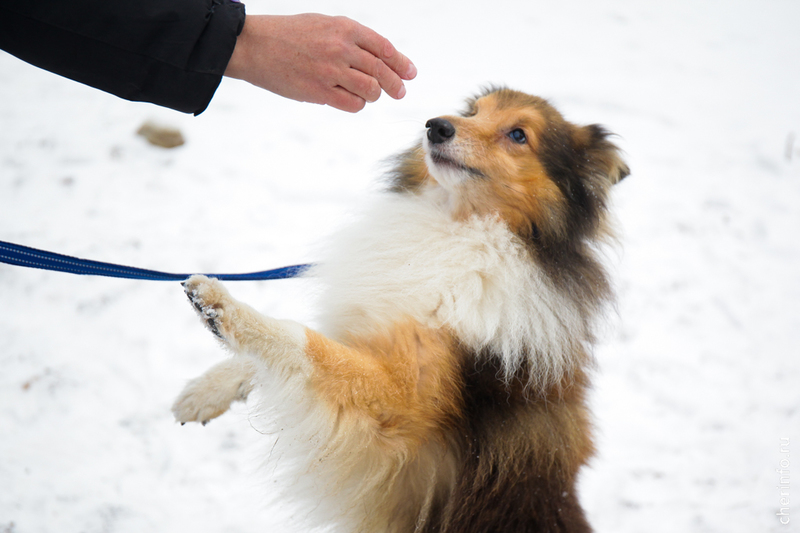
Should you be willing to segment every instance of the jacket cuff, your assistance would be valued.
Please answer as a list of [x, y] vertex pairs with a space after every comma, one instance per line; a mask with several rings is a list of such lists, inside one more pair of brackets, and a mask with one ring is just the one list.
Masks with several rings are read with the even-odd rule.
[[[236, 0], [213, 0], [207, 15], [207, 26], [198, 40], [188, 62], [187, 69], [190, 73], [196, 73], [198, 77], [198, 83], [196, 99], [198, 103], [197, 108], [192, 111], [195, 115], [202, 113], [210, 102], [220, 83], [234, 50], [237, 39], [243, 29], [245, 18], [245, 5]], [[191, 87], [186, 88], [191, 91]]]

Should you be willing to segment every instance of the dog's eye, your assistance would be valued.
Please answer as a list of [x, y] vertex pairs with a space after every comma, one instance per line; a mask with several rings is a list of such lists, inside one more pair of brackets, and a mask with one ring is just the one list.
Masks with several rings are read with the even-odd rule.
[[525, 132], [521, 129], [518, 128], [511, 131], [508, 135], [510, 139], [516, 143], [520, 144], [524, 144], [527, 142], [527, 138]]

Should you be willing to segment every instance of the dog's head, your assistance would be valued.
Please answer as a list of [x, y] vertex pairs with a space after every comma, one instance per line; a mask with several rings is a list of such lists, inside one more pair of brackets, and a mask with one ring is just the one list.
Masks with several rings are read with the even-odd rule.
[[508, 89], [491, 89], [468, 101], [467, 109], [460, 114], [437, 117], [426, 122], [427, 131], [422, 143], [403, 156], [394, 175], [394, 189], [416, 191], [438, 186], [446, 195], [456, 217], [491, 214], [498, 214], [516, 234], [539, 247], [596, 237], [602, 222], [609, 188], [629, 174], [628, 168], [620, 157], [617, 147], [608, 140], [609, 135], [600, 125], [580, 126], [569, 123], [544, 99]]

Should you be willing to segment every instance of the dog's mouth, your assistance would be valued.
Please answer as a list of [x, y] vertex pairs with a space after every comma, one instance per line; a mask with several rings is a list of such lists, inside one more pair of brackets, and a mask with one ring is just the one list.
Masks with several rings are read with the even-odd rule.
[[481, 178], [486, 178], [485, 174], [476, 168], [468, 166], [442, 153], [442, 150], [437, 147], [439, 146], [430, 146], [428, 153], [430, 159], [435, 165], [446, 168], [463, 172]]

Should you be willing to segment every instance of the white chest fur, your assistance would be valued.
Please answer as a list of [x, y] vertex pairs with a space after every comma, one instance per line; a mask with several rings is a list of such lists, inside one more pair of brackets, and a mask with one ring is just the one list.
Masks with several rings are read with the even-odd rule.
[[346, 334], [358, 336], [376, 334], [400, 319], [411, 318], [430, 327], [449, 327], [467, 347], [477, 350], [487, 348], [501, 357], [507, 374], [512, 373], [525, 358], [529, 360], [535, 375], [541, 380], [551, 383], [570, 369], [574, 344], [583, 338], [583, 327], [575, 306], [559, 293], [544, 273], [532, 260], [524, 246], [499, 218], [471, 218], [465, 221], [454, 221], [445, 206], [433, 195], [392, 195], [379, 198], [357, 222], [330, 238], [329, 251], [322, 262], [309, 273], [322, 281], [324, 289], [320, 299], [320, 322], [322, 332], [336, 338]]

